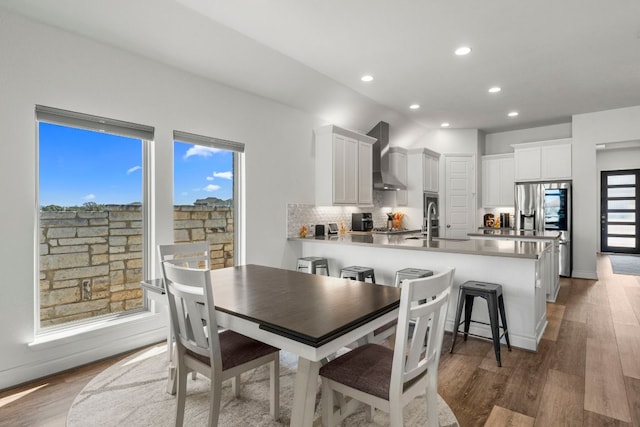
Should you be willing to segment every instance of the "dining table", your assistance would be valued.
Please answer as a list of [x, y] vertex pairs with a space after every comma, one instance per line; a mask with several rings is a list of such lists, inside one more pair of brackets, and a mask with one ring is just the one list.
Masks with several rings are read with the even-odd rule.
[[[369, 336], [376, 330], [397, 318], [400, 299], [400, 289], [394, 287], [253, 264], [211, 270], [211, 281], [218, 325], [297, 355], [298, 359], [290, 426], [314, 426], [315, 401], [318, 388], [318, 374], [322, 362], [346, 346]], [[143, 281], [143, 288], [157, 291], [162, 281]]]

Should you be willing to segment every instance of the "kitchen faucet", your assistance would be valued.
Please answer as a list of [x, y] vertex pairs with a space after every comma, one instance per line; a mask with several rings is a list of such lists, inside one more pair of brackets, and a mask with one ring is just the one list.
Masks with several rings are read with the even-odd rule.
[[436, 205], [433, 201], [428, 204], [427, 211], [426, 232], [427, 240], [428, 242], [432, 241], [432, 214], [437, 215]]

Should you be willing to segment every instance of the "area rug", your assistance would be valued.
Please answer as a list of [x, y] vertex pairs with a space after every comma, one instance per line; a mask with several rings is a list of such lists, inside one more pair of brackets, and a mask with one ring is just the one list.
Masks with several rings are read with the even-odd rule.
[[[168, 363], [165, 345], [157, 345], [133, 355], [108, 368], [93, 379], [76, 397], [68, 414], [67, 427], [104, 426], [128, 426], [143, 427], [174, 426], [176, 398], [166, 393], [167, 371]], [[282, 351], [281, 355], [280, 400], [280, 420], [274, 421], [269, 414], [269, 372], [265, 365], [242, 375], [241, 398], [232, 397], [230, 381], [223, 383], [219, 426], [289, 426], [295, 376], [296, 356]], [[195, 380], [188, 379], [185, 418], [185, 426], [207, 426], [209, 381], [199, 374]], [[425, 396], [420, 396], [405, 407], [404, 412], [405, 426], [426, 426], [427, 420]], [[365, 421], [365, 413], [362, 409], [344, 421], [343, 426], [389, 426], [389, 417], [381, 411], [377, 411], [371, 423]], [[443, 427], [458, 426], [456, 418], [444, 400], [439, 396], [439, 424]], [[320, 382], [318, 382], [318, 393], [316, 399], [316, 416], [320, 415]]]
[[613, 273], [617, 274], [632, 275], [636, 275], [640, 276], [640, 256], [626, 255], [609, 255], [609, 259], [611, 263]]

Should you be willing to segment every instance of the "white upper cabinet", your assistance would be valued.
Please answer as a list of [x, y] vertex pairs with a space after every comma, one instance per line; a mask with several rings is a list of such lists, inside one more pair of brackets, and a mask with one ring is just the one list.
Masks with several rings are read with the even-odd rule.
[[487, 208], [498, 207], [509, 207], [514, 205], [514, 155], [510, 154], [502, 154], [500, 155], [490, 155], [482, 157], [482, 197], [483, 207]]
[[[407, 185], [408, 180], [407, 169], [407, 150], [399, 147], [390, 147], [389, 154], [390, 170], [394, 175], [402, 184]], [[407, 206], [408, 202], [408, 197], [407, 190], [400, 190], [395, 192], [397, 206]]]
[[423, 156], [424, 168], [424, 191], [438, 193], [439, 189], [439, 154], [433, 153], [429, 153], [425, 152]]
[[571, 144], [571, 138], [561, 139], [511, 145], [514, 149], [515, 167], [515, 181], [521, 181], [551, 180], [564, 179], [571, 179], [572, 175]]
[[373, 202], [372, 161], [372, 149], [376, 139], [353, 131], [335, 126], [329, 125], [315, 130], [315, 144], [316, 160], [315, 183], [316, 202], [317, 206], [343, 205], [354, 205], [371, 206]]
[[410, 149], [409, 152], [408, 161], [413, 163], [414, 167], [408, 168], [413, 172], [408, 178], [409, 182], [417, 182], [422, 181], [422, 191], [437, 193], [439, 192], [439, 162], [440, 154], [425, 148]]

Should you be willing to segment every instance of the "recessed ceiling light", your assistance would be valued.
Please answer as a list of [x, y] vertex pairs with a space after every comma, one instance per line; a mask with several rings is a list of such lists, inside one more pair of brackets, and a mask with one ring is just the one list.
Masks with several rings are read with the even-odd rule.
[[463, 47], [460, 47], [455, 50], [455, 54], [459, 56], [463, 56], [468, 54], [471, 52], [471, 48], [466, 46], [461, 46]]
[[413, 104], [409, 106], [409, 108], [415, 110], [415, 109], [419, 109], [420, 107], [420, 105], [418, 104]]
[[515, 117], [519, 115], [520, 114], [516, 111], [511, 111], [513, 112], [509, 112], [508, 115], [510, 117]]
[[361, 77], [361, 81], [366, 82], [371, 82], [373, 80], [373, 76], [369, 75], [365, 75]]
[[501, 88], [497, 86], [496, 86], [489, 88], [488, 92], [491, 93], [497, 93], [501, 91]]
[[443, 122], [441, 125], [441, 127], [449, 127], [450, 125], [451, 124], [447, 122]]

